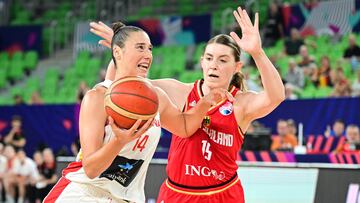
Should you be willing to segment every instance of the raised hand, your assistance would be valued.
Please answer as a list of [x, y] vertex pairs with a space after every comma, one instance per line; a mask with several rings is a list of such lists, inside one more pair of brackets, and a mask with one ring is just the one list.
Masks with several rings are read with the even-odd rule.
[[150, 119], [139, 129], [138, 130], [140, 123], [141, 125], [142, 120], [137, 120], [131, 128], [127, 130], [128, 129], [123, 129], [118, 127], [115, 123], [112, 117], [108, 116], [109, 124], [110, 125], [115, 136], [121, 142], [126, 144], [127, 143], [137, 138], [147, 131], [151, 126], [154, 119]]
[[208, 94], [203, 97], [203, 99], [212, 105], [215, 105], [220, 102], [227, 99], [228, 100], [232, 102], [236, 100], [234, 98], [226, 89], [220, 88], [216, 88], [218, 89], [212, 89]]
[[242, 50], [248, 53], [252, 56], [260, 51], [261, 51], [261, 40], [259, 32], [259, 26], [258, 13], [255, 14], [255, 20], [253, 25], [245, 9], [238, 7], [238, 9], [233, 12], [233, 14], [241, 29], [242, 33], [242, 37], [240, 40], [240, 38], [235, 32], [231, 32], [230, 34], [231, 36], [236, 42]]
[[97, 22], [90, 22], [90, 32], [91, 32], [100, 37], [104, 39], [99, 41], [98, 43], [106, 47], [111, 48], [111, 44], [112, 38], [114, 34], [112, 29], [108, 26], [102, 22], [101, 21]]

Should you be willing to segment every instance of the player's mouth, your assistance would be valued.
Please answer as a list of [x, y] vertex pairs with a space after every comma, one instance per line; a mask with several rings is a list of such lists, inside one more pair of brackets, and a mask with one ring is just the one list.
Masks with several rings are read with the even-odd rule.
[[219, 78], [219, 76], [215, 74], [209, 74], [208, 77], [211, 78], [217, 78], [215, 79]]
[[138, 68], [142, 69], [146, 71], [149, 69], [149, 64], [147, 63], [140, 63], [139, 65], [138, 63]]

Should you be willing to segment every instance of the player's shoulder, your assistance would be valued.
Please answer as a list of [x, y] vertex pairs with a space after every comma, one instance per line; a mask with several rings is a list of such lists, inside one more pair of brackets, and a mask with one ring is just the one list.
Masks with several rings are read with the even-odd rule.
[[94, 103], [103, 102], [105, 93], [106, 93], [106, 88], [102, 87], [95, 87], [95, 88], [88, 90], [84, 96], [83, 101], [83, 103], [91, 101], [91, 103]]

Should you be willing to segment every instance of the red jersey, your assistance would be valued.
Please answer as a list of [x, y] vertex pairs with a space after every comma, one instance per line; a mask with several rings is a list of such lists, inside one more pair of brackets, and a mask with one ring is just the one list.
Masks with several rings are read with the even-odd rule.
[[[228, 181], [236, 175], [238, 167], [236, 163], [237, 155], [243, 142], [243, 134], [236, 121], [233, 109], [233, 103], [227, 100], [225, 100], [208, 110], [207, 114], [200, 128], [189, 138], [183, 138], [173, 135], [169, 152], [167, 170], [169, 180], [180, 185], [187, 186], [193, 186], [197, 187], [218, 185]], [[203, 95], [201, 89], [202, 81], [199, 80], [195, 82], [192, 90], [188, 96], [184, 109], [186, 111], [194, 107]], [[239, 89], [232, 87], [229, 92], [234, 96]]]

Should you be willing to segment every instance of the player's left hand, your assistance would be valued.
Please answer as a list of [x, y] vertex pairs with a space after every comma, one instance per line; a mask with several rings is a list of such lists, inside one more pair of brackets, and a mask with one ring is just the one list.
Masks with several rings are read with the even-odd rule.
[[259, 32], [259, 26], [258, 13], [255, 14], [255, 20], [253, 25], [245, 9], [238, 7], [238, 9], [234, 10], [233, 14], [241, 29], [242, 33], [242, 38], [239, 37], [235, 32], [231, 32], [230, 34], [231, 36], [236, 42], [241, 49], [246, 52], [253, 56], [255, 54], [261, 51], [262, 47], [261, 46], [261, 40]]

